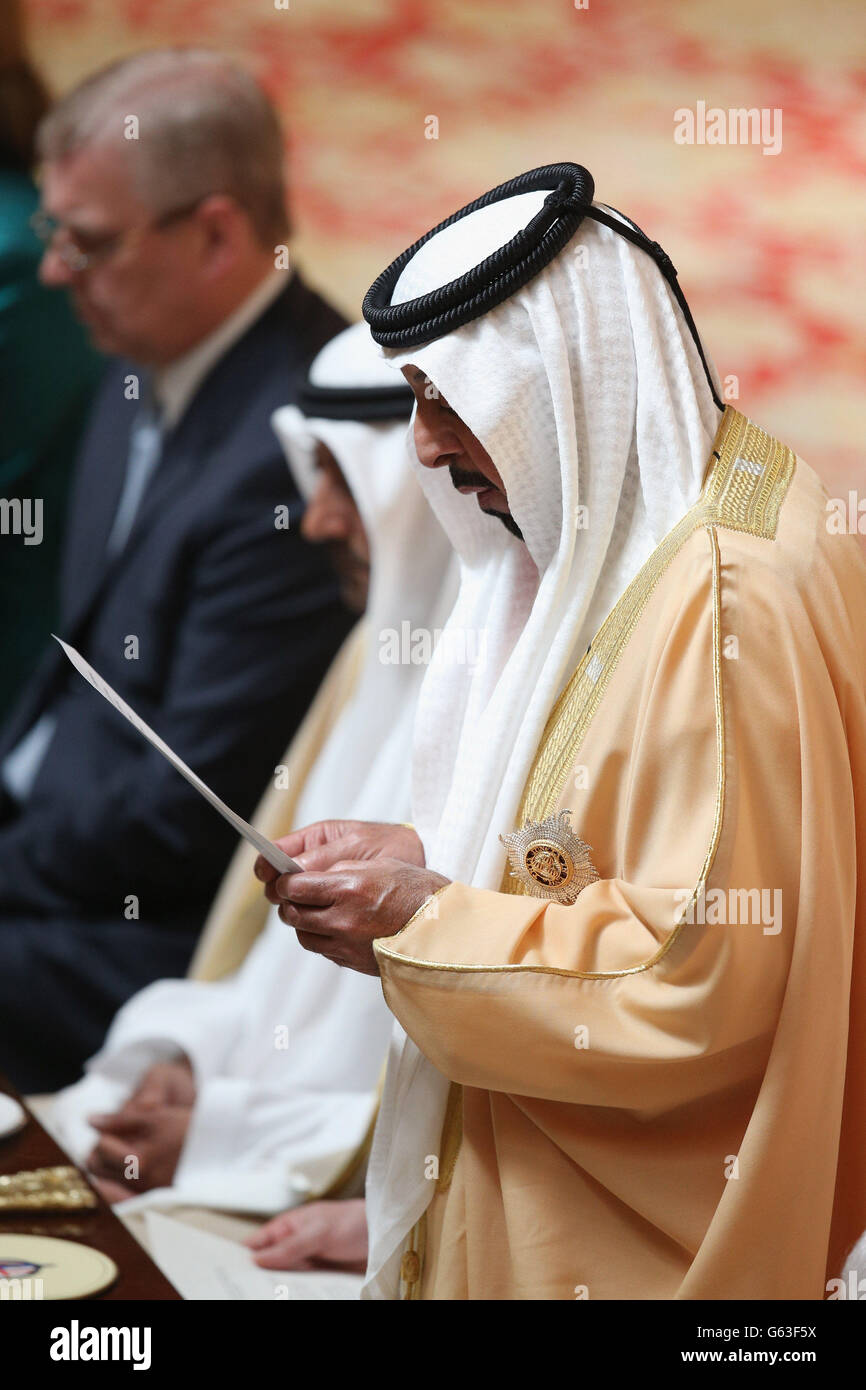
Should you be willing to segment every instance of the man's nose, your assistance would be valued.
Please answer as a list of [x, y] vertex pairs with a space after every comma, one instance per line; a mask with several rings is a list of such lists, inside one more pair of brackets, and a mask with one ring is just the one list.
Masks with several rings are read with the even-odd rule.
[[463, 454], [457, 437], [452, 429], [447, 425], [431, 424], [424, 420], [420, 412], [416, 412], [414, 429], [414, 439], [417, 456], [422, 465], [429, 468], [445, 467]]
[[76, 274], [60, 254], [53, 244], [47, 246], [44, 251], [38, 269], [38, 277], [41, 283], [50, 287], [58, 287], [70, 285]]

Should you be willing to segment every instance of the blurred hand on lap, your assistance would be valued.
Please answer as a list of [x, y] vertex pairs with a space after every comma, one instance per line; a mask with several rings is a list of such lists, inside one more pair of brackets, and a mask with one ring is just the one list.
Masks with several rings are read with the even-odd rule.
[[91, 1116], [89, 1122], [101, 1135], [88, 1157], [86, 1166], [104, 1198], [112, 1203], [148, 1189], [171, 1185], [190, 1123], [196, 1092], [192, 1069], [186, 1057], [172, 1061], [156, 1064], [145, 1073], [138, 1086], [120, 1110], [112, 1114]]
[[364, 1200], [360, 1198], [339, 1201], [316, 1201], [279, 1214], [243, 1242], [251, 1249], [254, 1261], [261, 1267], [279, 1270], [298, 1270], [331, 1269], [363, 1273], [366, 1267], [367, 1255], [367, 1232]]

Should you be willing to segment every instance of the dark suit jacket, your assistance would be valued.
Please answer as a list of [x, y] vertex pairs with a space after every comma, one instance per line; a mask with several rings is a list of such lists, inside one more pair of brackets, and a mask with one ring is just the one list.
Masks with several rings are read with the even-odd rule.
[[[122, 488], [134, 402], [124, 398], [123, 381], [135, 365], [118, 362], [107, 372], [80, 451], [65, 542], [59, 634], [72, 643], [173, 748], [238, 812], [248, 817], [353, 619], [341, 604], [326, 554], [299, 537], [301, 502], [269, 422], [272, 410], [294, 397], [309, 359], [345, 324], [340, 315], [296, 278], [211, 372], [165, 444], [125, 547], [113, 563], [106, 560], [106, 542]], [[57, 644], [49, 640], [43, 662], [3, 730], [0, 759], [49, 707], [57, 715], [58, 727], [26, 805], [16, 812], [6, 796], [0, 827], [0, 976], [9, 924], [25, 918], [103, 920], [122, 933], [129, 895], [139, 898], [139, 924], [157, 929], [145, 975], [154, 979], [169, 965], [157, 948], [166, 927], [189, 934], [190, 949], [236, 841], [236, 835], [170, 766], [70, 666]], [[275, 528], [275, 507], [289, 507], [289, 530]]]

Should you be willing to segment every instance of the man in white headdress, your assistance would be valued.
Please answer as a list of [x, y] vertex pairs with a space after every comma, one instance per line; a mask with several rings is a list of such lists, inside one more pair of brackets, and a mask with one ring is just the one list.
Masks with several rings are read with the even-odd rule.
[[[270, 1214], [324, 1196], [360, 1193], [391, 1021], [377, 982], [302, 951], [292, 933], [264, 903], [252, 871], [255, 854], [242, 844], [219, 891], [188, 979], [157, 982], [125, 1004], [82, 1080], [59, 1094], [49, 1119], [68, 1152], [88, 1166], [112, 1201], [143, 1193], [119, 1209], [131, 1217], [137, 1205]], [[330, 545], [347, 603], [366, 612], [338, 657], [257, 813], [256, 822], [272, 838], [310, 820], [343, 811], [367, 818], [408, 814], [411, 727], [423, 666], [382, 662], [383, 641], [403, 623], [431, 632], [448, 611], [456, 585], [452, 553], [408, 463], [406, 433], [412, 394], [381, 360], [364, 323], [339, 334], [315, 359], [297, 405], [278, 410], [272, 420], [308, 506], [303, 521], [306, 538]], [[303, 1225], [306, 1243], [297, 1255], [336, 1256], [335, 1223], [315, 1215]]]
[[[620, 214], [593, 202], [593, 179], [578, 165], [534, 169], [472, 203], [405, 252], [374, 284], [364, 305], [374, 336], [416, 392], [415, 442], [427, 493], [462, 561], [461, 591], [420, 695], [414, 769], [414, 852], [398, 851], [391, 828], [354, 826], [351, 857], [319, 827], [289, 837], [289, 854], [310, 847], [303, 874], [269, 878], [267, 892], [308, 949], [380, 977], [398, 1024], [368, 1173], [369, 1297], [549, 1299], [820, 1299], [866, 1221], [866, 1035], [863, 1016], [866, 846], [866, 568], [854, 538], [828, 532], [822, 483], [791, 450], [722, 401], [668, 256]], [[486, 660], [473, 669], [448, 662], [450, 626], [485, 627]]]

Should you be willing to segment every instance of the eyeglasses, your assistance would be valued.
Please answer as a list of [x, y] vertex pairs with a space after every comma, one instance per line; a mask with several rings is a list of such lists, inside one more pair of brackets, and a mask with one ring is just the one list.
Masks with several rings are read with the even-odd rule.
[[200, 197], [193, 203], [171, 210], [144, 224], [106, 234], [93, 234], [74, 230], [67, 224], [40, 208], [35, 211], [29, 219], [31, 228], [46, 249], [56, 244], [55, 250], [66, 266], [76, 272], [80, 272], [108, 259], [135, 236], [141, 237], [149, 231], [161, 229], [192, 214], [204, 199]]

